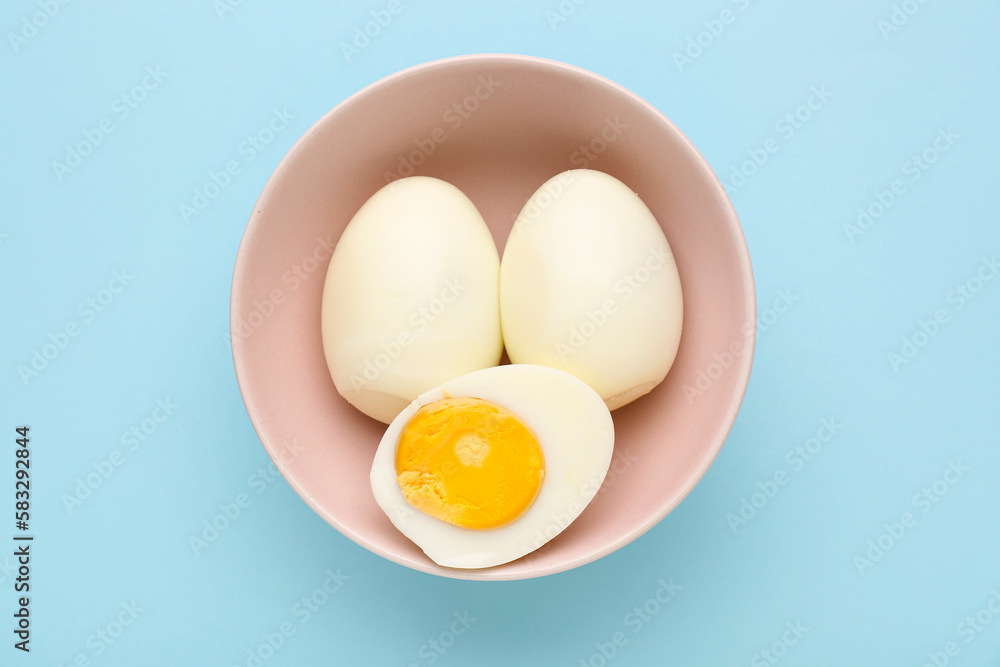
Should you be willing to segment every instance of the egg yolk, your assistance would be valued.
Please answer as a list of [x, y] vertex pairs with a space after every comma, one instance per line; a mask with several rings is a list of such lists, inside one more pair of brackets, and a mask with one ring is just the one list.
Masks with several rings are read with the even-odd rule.
[[542, 452], [536, 437], [518, 417], [500, 406], [481, 399], [464, 397], [442, 399], [421, 407], [404, 427], [397, 445], [396, 458], [397, 479], [404, 496], [411, 505], [429, 515], [457, 526], [470, 529], [489, 529], [499, 527], [516, 519], [532, 504], [539, 490], [544, 473]]

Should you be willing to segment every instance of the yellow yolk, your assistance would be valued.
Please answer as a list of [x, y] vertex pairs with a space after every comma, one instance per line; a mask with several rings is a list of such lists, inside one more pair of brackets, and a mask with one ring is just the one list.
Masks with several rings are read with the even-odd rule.
[[498, 405], [477, 398], [447, 398], [427, 404], [417, 411], [403, 429], [397, 447], [395, 462], [398, 482], [407, 501], [416, 508], [433, 517], [464, 528], [487, 529], [499, 527], [516, 519], [532, 504], [539, 490], [544, 472], [542, 452], [535, 436], [519, 418]]

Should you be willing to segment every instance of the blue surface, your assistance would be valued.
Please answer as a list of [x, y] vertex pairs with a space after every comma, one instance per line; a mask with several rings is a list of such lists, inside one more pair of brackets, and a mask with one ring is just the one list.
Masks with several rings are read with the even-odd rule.
[[[812, 3], [746, 0], [703, 2], [403, 2], [370, 43], [346, 57], [341, 46], [389, 3], [274, 3], [246, 0], [220, 14], [222, 3], [99, 3], [11, 0], [0, 11], [0, 50], [2, 359], [0, 508], [13, 527], [14, 427], [30, 424], [32, 455], [31, 653], [13, 649], [14, 558], [0, 556], [0, 664], [79, 665], [784, 665], [1000, 665], [1000, 409], [1000, 268], [1000, 230], [995, 197], [1000, 135], [1000, 5], [988, 0]], [[285, 151], [320, 115], [363, 86], [402, 68], [441, 57], [476, 52], [526, 53], [573, 63], [620, 82], [655, 104], [693, 140], [730, 190], [751, 249], [763, 322], [749, 392], [726, 446], [701, 483], [673, 513], [637, 542], [593, 564], [539, 580], [494, 584], [448, 580], [414, 572], [372, 555], [329, 528], [273, 472], [244, 412], [227, 344], [229, 284], [237, 246], [254, 200]], [[231, 159], [241, 168], [198, 215], [180, 210]], [[293, 118], [259, 150], [243, 142], [267, 125], [275, 109]], [[219, 514], [241, 512], [205, 547], [191, 544]], [[98, 144], [78, 161], [66, 152], [81, 142]], [[860, 206], [874, 216], [857, 227]]]

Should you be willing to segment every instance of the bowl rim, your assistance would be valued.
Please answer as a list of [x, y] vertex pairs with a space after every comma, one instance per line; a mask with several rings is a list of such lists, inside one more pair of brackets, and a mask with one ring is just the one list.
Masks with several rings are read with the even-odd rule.
[[278, 453], [277, 448], [260, 426], [261, 413], [246, 378], [248, 363], [241, 345], [236, 344], [235, 325], [243, 292], [242, 277], [247, 270], [249, 245], [258, 232], [261, 207], [270, 197], [282, 175], [318, 132], [359, 101], [401, 80], [438, 70], [475, 64], [486, 67], [499, 64], [519, 66], [569, 76], [610, 90], [645, 111], [677, 139], [713, 192], [716, 203], [724, 213], [729, 234], [737, 252], [748, 323], [757, 321], [755, 284], [749, 251], [739, 218], [717, 175], [687, 136], [658, 109], [637, 94], [608, 78], [571, 64], [531, 55], [495, 53], [461, 55], [429, 61], [394, 72], [354, 92], [324, 114], [296, 140], [272, 172], [255, 202], [239, 244], [234, 265], [230, 299], [230, 343], [237, 383], [253, 429], [272, 462], [299, 497], [334, 529], [363, 548], [390, 561], [421, 572], [460, 580], [503, 581], [530, 579], [567, 571], [595, 561], [622, 548], [646, 533], [673, 511], [702, 479], [721, 450], [734, 424], [747, 390], [756, 344], [756, 326], [749, 329], [744, 341], [744, 352], [736, 369], [736, 384], [723, 416], [718, 422], [692, 475], [643, 522], [618, 539], [571, 559], [516, 575], [492, 568], [469, 570], [444, 568], [433, 563], [400, 556], [344, 525], [333, 515], [324, 509], [288, 470]]

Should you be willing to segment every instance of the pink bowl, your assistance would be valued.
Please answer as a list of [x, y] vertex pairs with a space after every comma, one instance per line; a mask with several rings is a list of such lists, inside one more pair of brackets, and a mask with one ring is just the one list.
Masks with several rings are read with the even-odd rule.
[[[236, 257], [231, 302], [231, 333], [235, 370], [248, 414], [267, 452], [295, 491], [332, 526], [362, 546], [397, 563], [426, 572], [462, 579], [505, 580], [542, 576], [585, 564], [620, 548], [654, 526], [690, 492], [719, 452], [734, 422], [749, 379], [755, 338], [755, 297], [749, 256], [737, 217], [715, 174], [687, 138], [656, 109], [623, 87], [587, 71], [557, 62], [516, 55], [474, 55], [446, 59], [410, 68], [369, 85], [331, 110], [301, 137], [276, 168], [256, 203]], [[605, 485], [577, 521], [545, 547], [517, 561], [484, 570], [455, 570], [438, 566], [394, 528], [372, 498], [369, 469], [385, 426], [361, 414], [338, 395], [326, 369], [320, 335], [321, 296], [330, 250], [358, 208], [390, 178], [414, 174], [438, 177], [458, 186], [480, 208], [501, 250], [517, 213], [536, 188], [556, 173], [581, 166], [608, 172], [635, 190], [659, 220], [676, 256], [684, 295], [684, 326], [679, 352], [667, 379], [650, 394], [615, 412], [616, 453]]]

